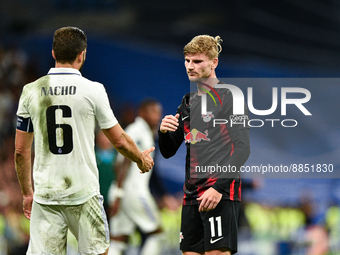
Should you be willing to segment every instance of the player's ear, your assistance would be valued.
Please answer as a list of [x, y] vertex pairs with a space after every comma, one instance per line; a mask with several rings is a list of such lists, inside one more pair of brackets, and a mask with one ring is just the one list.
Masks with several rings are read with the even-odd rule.
[[52, 55], [54, 59], [56, 59], [55, 56], [54, 50], [52, 50]]
[[86, 54], [87, 50], [85, 49], [83, 52], [83, 56], [85, 62], [86, 59]]
[[212, 68], [215, 69], [218, 65], [218, 61], [219, 63], [218, 58], [214, 58], [212, 61], [213, 65], [212, 63]]
[[86, 50], [83, 51], [79, 54], [77, 59], [80, 64], [83, 60], [83, 58], [85, 62], [86, 54]]

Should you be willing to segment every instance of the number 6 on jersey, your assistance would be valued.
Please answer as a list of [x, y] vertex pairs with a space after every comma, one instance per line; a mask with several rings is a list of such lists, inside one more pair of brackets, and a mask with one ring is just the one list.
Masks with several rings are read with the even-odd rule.
[[56, 121], [57, 110], [62, 110], [62, 118], [68, 118], [72, 117], [72, 112], [70, 107], [65, 105], [56, 105], [54, 106], [50, 106], [46, 111], [46, 115], [48, 135], [49, 149], [54, 154], [66, 154], [70, 153], [73, 149], [73, 140], [72, 127], [67, 124], [57, 124]]

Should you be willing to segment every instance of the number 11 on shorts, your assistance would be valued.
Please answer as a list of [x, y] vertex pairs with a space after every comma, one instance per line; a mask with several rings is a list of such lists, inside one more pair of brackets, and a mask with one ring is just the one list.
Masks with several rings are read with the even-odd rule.
[[[211, 217], [209, 219], [211, 231], [211, 237], [215, 237], [216, 236], [215, 229], [215, 221], [217, 222], [217, 237], [221, 237], [222, 235], [222, 229], [221, 220], [221, 216], [217, 216], [219, 217]], [[215, 218], [215, 220], [213, 219]]]

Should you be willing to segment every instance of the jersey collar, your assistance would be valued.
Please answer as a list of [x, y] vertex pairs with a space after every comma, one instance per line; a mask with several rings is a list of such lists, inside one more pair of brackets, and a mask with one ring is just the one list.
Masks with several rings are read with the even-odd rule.
[[48, 73], [48, 75], [77, 75], [81, 76], [81, 74], [79, 70], [72, 68], [51, 68]]

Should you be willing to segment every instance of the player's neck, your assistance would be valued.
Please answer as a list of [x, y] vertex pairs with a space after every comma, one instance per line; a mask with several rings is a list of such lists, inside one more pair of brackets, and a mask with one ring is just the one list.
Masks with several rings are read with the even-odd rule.
[[204, 79], [197, 83], [198, 93], [199, 95], [207, 93], [206, 92], [206, 91], [210, 91], [212, 87], [213, 89], [215, 86], [219, 81], [215, 75], [215, 77]]
[[55, 64], [55, 68], [71, 68], [79, 70], [77, 67], [78, 66], [74, 63], [70, 64], [71, 63], [62, 63], [56, 62]]

